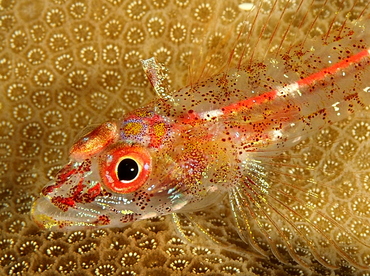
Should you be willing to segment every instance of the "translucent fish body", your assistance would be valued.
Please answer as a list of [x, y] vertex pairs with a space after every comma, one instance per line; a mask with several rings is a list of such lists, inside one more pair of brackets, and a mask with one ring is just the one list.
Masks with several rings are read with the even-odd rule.
[[[329, 267], [337, 265], [321, 256], [317, 244], [305, 237], [298, 224], [306, 223], [316, 235], [320, 235], [346, 260], [360, 267], [367, 267], [364, 263], [359, 263], [313, 224], [309, 215], [302, 214], [300, 223], [290, 220], [285, 213], [294, 212], [282, 199], [282, 193], [274, 188], [274, 176], [269, 173], [266, 160], [278, 157], [278, 155], [324, 127], [367, 109], [370, 103], [369, 20], [362, 20], [348, 28], [343, 28], [337, 36], [315, 41], [308, 47], [299, 45], [290, 49], [291, 54], [266, 58], [265, 62], [246, 64], [226, 71], [162, 97], [118, 120], [105, 123], [81, 138], [73, 145], [70, 154], [70, 161], [43, 190], [32, 211], [33, 218], [40, 226], [53, 230], [72, 230], [99, 227], [120, 227], [125, 223], [178, 212], [191, 212], [204, 209], [228, 196], [240, 236], [261, 252], [265, 251], [257, 240], [263, 237], [273, 253], [280, 259], [285, 260], [273, 243], [277, 236], [282, 239], [288, 252], [296, 261], [306, 263], [296, 252], [289, 239], [289, 235], [279, 229], [279, 223], [284, 224], [289, 231], [302, 238], [301, 246], [311, 252], [315, 259]], [[262, 221], [267, 221], [276, 227], [274, 235], [263, 228]], [[354, 238], [354, 245], [368, 245], [366, 241]], [[155, 70], [148, 75], [156, 83]], [[302, 71], [302, 63], [308, 70]]]

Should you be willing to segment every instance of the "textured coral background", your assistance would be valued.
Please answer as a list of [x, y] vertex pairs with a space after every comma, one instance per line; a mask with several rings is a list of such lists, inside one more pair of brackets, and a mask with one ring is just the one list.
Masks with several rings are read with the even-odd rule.
[[[118, 116], [149, 101], [154, 96], [138, 60], [154, 56], [168, 67], [173, 88], [178, 88], [187, 83], [188, 76], [196, 76], [204, 67], [209, 73], [217, 69], [230, 51], [236, 36], [242, 31], [242, 20], [252, 23], [254, 13], [243, 12], [238, 9], [239, 0], [225, 1], [191, 0], [1, 0], [0, 5], [0, 203], [0, 275], [59, 275], [193, 275], [197, 274], [218, 275], [301, 275], [311, 273], [304, 267], [282, 265], [274, 260], [259, 257], [254, 254], [236, 253], [206, 242], [201, 246], [185, 244], [177, 233], [170, 217], [156, 219], [113, 230], [80, 231], [71, 233], [43, 232], [32, 222], [29, 215], [31, 204], [41, 189], [67, 159], [68, 149], [76, 135], [84, 126]], [[323, 210], [333, 212], [345, 222], [353, 219], [346, 210], [355, 204], [368, 206], [370, 158], [366, 144], [370, 131], [370, 125], [366, 117], [361, 117], [331, 127], [310, 140], [314, 148], [305, 162], [315, 166], [328, 182], [332, 176], [324, 174], [331, 165], [340, 175], [345, 167], [351, 167], [362, 182], [356, 182], [351, 174], [343, 175], [336, 192], [324, 191], [319, 204], [325, 204]], [[275, 6], [273, 1], [255, 2], [263, 4], [245, 55], [252, 52], [257, 42], [261, 49], [276, 49], [302, 37], [323, 34], [328, 28], [328, 18], [339, 11], [338, 20], [353, 7], [350, 1], [335, 1], [320, 12], [322, 1], [304, 1], [302, 14], [307, 16], [306, 23], [301, 26], [293, 26], [280, 47], [284, 31], [300, 2], [282, 0]], [[224, 220], [216, 213], [204, 213], [205, 218], [220, 226], [227, 220], [227, 209]], [[363, 9], [366, 1], [359, 1], [349, 17], [355, 18]], [[336, 274], [362, 274], [346, 264]], [[370, 235], [370, 229], [365, 226], [357, 229], [359, 235]], [[315, 268], [318, 274], [330, 274], [329, 269]], [[332, 145], [336, 137], [345, 137], [341, 144]], [[267, 20], [271, 22], [261, 35], [263, 23]], [[254, 58], [264, 54], [256, 50]], [[237, 56], [244, 45], [237, 46]], [[339, 199], [342, 205], [331, 204]], [[310, 25], [318, 15], [315, 25]], [[361, 194], [356, 194], [361, 184]], [[284, 15], [281, 19], [280, 14], [286, 8]], [[223, 233], [228, 233], [227, 224]]]

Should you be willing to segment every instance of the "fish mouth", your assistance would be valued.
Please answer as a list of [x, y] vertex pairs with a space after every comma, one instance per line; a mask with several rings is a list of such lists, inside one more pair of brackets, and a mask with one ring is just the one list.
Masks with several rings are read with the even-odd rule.
[[53, 204], [50, 197], [46, 196], [42, 196], [33, 203], [31, 210], [31, 216], [34, 222], [42, 229], [52, 231], [71, 231], [112, 227], [122, 227], [126, 224], [138, 220], [138, 214], [129, 209], [117, 210], [113, 210], [109, 208], [104, 208], [98, 203], [90, 203], [88, 206], [84, 205], [84, 206], [77, 204], [76, 207], [71, 207], [66, 210], [64, 210]]
[[88, 216], [81, 215], [81, 211], [77, 209], [69, 209], [68, 211], [64, 211], [60, 209], [53, 204], [48, 197], [42, 196], [35, 201], [32, 206], [31, 211], [31, 216], [34, 222], [41, 228], [45, 230], [59, 231], [70, 230], [74, 230], [87, 229], [97, 227], [97, 220], [96, 216], [86, 217]]

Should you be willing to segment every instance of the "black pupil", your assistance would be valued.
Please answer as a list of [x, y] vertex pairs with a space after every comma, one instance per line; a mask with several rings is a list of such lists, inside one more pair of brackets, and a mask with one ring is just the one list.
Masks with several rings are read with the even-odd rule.
[[124, 181], [129, 181], [135, 179], [138, 174], [139, 170], [139, 168], [137, 162], [132, 159], [128, 158], [122, 160], [121, 161], [118, 166], [117, 170], [118, 179]]

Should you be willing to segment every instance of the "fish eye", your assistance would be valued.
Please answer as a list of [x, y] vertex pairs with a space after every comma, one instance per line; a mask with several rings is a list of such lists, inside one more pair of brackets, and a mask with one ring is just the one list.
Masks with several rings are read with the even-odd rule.
[[124, 158], [118, 163], [117, 170], [117, 175], [119, 180], [122, 181], [126, 181], [126, 182], [135, 180], [136, 178], [139, 174], [139, 169], [140, 169], [138, 164], [135, 159], [129, 158]]
[[144, 148], [136, 146], [128, 146], [123, 144], [114, 147], [110, 149], [104, 154], [100, 158], [99, 164], [100, 168], [100, 173], [104, 186], [111, 191], [124, 194], [133, 192], [137, 190], [145, 183], [149, 176], [151, 171], [151, 157], [148, 151]]

